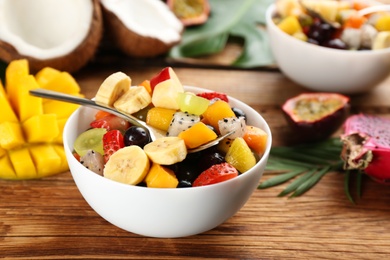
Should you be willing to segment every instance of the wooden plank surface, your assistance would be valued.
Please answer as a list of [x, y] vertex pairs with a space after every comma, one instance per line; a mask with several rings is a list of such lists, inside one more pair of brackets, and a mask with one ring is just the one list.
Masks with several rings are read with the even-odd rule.
[[[339, 173], [328, 174], [315, 188], [301, 197], [290, 199], [276, 197], [284, 186], [266, 190], [256, 190], [246, 205], [233, 217], [218, 227], [205, 233], [190, 237], [174, 239], [158, 239], [139, 236], [119, 229], [107, 222], [95, 213], [84, 200], [75, 185], [69, 172], [48, 178], [28, 181], [8, 181], [0, 180], [0, 258], [17, 259], [181, 259], [185, 257], [189, 259], [209, 258], [224, 259], [287, 259], [291, 258], [308, 259], [377, 259], [390, 257], [390, 190], [388, 186], [380, 185], [365, 177], [363, 196], [355, 205], [348, 201], [343, 191], [344, 175]], [[294, 136], [290, 133], [280, 109], [281, 104], [288, 98], [306, 90], [294, 84], [277, 71], [208, 69], [177, 67], [175, 71], [184, 84], [208, 88], [226, 93], [244, 101], [261, 113], [269, 123], [273, 134], [273, 145], [285, 144], [294, 140]], [[120, 70], [130, 75], [135, 84], [152, 76], [162, 69], [161, 64], [141, 65], [131, 65], [111, 62], [110, 66], [90, 66], [75, 75], [82, 88], [84, 94], [89, 98], [93, 97], [102, 80], [111, 73]], [[390, 77], [372, 92], [352, 97], [352, 107], [354, 112], [368, 112], [390, 117]]]

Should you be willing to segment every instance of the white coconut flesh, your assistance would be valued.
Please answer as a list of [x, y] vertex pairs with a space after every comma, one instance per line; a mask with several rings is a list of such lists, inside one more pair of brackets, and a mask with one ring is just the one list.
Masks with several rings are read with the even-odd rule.
[[89, 0], [0, 0], [0, 40], [6, 42], [14, 47], [19, 54], [29, 56], [41, 60], [60, 57], [70, 53], [85, 40], [88, 34], [91, 24], [93, 16], [93, 2]]
[[104, 7], [118, 17], [127, 28], [137, 34], [144, 37], [149, 37], [157, 39], [167, 44], [174, 42], [178, 42], [181, 38], [181, 33], [183, 29], [183, 25], [179, 19], [174, 15], [165, 3], [160, 0], [100, 0]]

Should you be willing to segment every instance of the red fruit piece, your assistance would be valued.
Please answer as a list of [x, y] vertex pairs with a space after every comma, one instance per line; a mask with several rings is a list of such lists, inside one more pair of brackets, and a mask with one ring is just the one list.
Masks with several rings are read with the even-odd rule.
[[390, 183], [390, 119], [372, 115], [359, 114], [348, 117], [344, 125], [344, 132], [341, 136], [341, 140], [343, 141], [343, 150], [341, 156], [345, 163], [343, 168], [350, 169], [357, 169], [364, 170], [364, 172], [375, 180], [381, 183]]
[[228, 96], [226, 94], [218, 92], [202, 92], [204, 93], [199, 93], [196, 95], [205, 98], [209, 100], [218, 99], [225, 101], [225, 102], [229, 102], [228, 100]]
[[129, 122], [124, 119], [121, 118], [111, 114], [109, 114], [101, 118], [95, 120], [90, 123], [91, 128], [103, 128], [107, 129], [107, 131], [113, 130], [114, 129], [124, 131], [130, 126]]
[[170, 67], [167, 67], [162, 70], [150, 80], [150, 86], [152, 90], [153, 90], [155, 86], [161, 82], [162, 82], [171, 78], [170, 75]]
[[118, 150], [124, 147], [124, 138], [122, 134], [119, 130], [114, 129], [107, 132], [103, 137], [103, 141], [104, 159], [104, 164], [108, 161], [112, 154], [113, 154]]
[[193, 187], [199, 186], [203, 186], [217, 183], [225, 181], [233, 178], [237, 176], [238, 176], [238, 172], [233, 166], [228, 163], [224, 162], [225, 163], [216, 164], [204, 171], [197, 177], [193, 183]]

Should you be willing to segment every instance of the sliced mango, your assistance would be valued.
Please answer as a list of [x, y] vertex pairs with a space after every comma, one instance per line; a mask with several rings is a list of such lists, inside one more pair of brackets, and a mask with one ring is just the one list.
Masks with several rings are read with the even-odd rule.
[[151, 126], [164, 131], [167, 131], [168, 129], [174, 114], [177, 110], [164, 108], [156, 107], [152, 107], [148, 112], [146, 118], [146, 123]]
[[2, 157], [1, 156], [0, 161], [1, 177], [5, 179], [16, 179], [17, 177], [17, 176], [10, 160], [8, 156], [9, 155], [6, 155]]
[[230, 117], [234, 117], [235, 115], [229, 104], [227, 102], [220, 100], [218, 100], [209, 106], [205, 112], [203, 113], [203, 117], [206, 122], [207, 122], [216, 129], [219, 130], [218, 123], [219, 120], [225, 118]]
[[62, 145], [54, 145], [56, 144], [52, 145], [54, 149], [58, 155], [61, 159], [61, 162], [59, 166], [58, 172], [64, 172], [69, 170], [69, 166], [67, 160], [64, 148]]
[[39, 145], [33, 145], [29, 147], [33, 161], [37, 169], [38, 174], [39, 172], [39, 177], [42, 177], [52, 175], [60, 172], [60, 168], [62, 164], [62, 162], [61, 158], [57, 153], [51, 144], [41, 144]]
[[51, 141], [54, 143], [59, 144], [63, 144], [63, 131], [66, 123], [68, 119], [69, 118], [63, 118], [61, 119], [57, 119], [57, 124], [59, 132], [57, 136]]
[[28, 75], [29, 75], [29, 65], [27, 59], [19, 59], [21, 60], [16, 60], [9, 63], [7, 67], [5, 72], [6, 84], [6, 88], [8, 95], [9, 100], [10, 99], [11, 104], [15, 109], [15, 104], [12, 102], [14, 102], [16, 93], [18, 93], [19, 89], [19, 83], [20, 79]]
[[37, 171], [31, 156], [28, 148], [26, 147], [21, 147], [23, 148], [13, 149], [8, 151], [9, 156], [16, 174], [18, 178], [29, 179], [38, 177], [37, 176]]
[[59, 135], [59, 129], [57, 121], [57, 117], [56, 114], [43, 114], [41, 115], [36, 115], [30, 118], [23, 122], [22, 126], [23, 130], [26, 135], [27, 142], [31, 143], [50, 142]]
[[159, 164], [153, 163], [153, 164], [145, 178], [145, 182], [147, 185], [147, 187], [158, 188], [176, 188], [178, 184], [178, 180], [176, 176], [173, 171]]
[[18, 119], [12, 108], [10, 103], [9, 102], [7, 96], [7, 92], [6, 94], [5, 90], [0, 81], [0, 106], [1, 110], [0, 115], [0, 123], [7, 121], [14, 122], [18, 122]]
[[41, 87], [42, 88], [44, 88], [45, 85], [52, 80], [61, 73], [60, 72], [60, 71], [56, 69], [50, 67], [46, 67], [42, 69], [35, 75], [36, 80]]
[[7, 154], [7, 152], [4, 148], [0, 147], [0, 158]]
[[210, 141], [214, 140], [218, 137], [216, 133], [210, 128], [205, 124], [202, 122], [198, 122], [192, 126], [188, 129], [180, 133], [178, 136], [179, 137], [183, 139], [186, 145], [189, 149], [195, 148]]
[[14, 95], [12, 102], [15, 106], [16, 112], [18, 116], [20, 121], [23, 122], [29, 118], [35, 115], [39, 115], [43, 114], [42, 99], [34, 96], [30, 95], [29, 91], [33, 89], [39, 88], [39, 86], [35, 79], [34, 75], [29, 75], [23, 77], [19, 79], [18, 86], [18, 91]]
[[71, 74], [67, 72], [59, 72], [61, 73], [57, 74], [50, 79], [46, 84], [42, 85], [43, 88], [51, 90], [69, 94], [78, 93], [80, 92], [80, 88], [78, 84]]
[[43, 104], [43, 110], [45, 114], [56, 114], [58, 119], [64, 118], [68, 118], [76, 109], [80, 107], [80, 105], [53, 100], [49, 100]]
[[4, 149], [9, 150], [7, 149], [12, 149], [20, 146], [24, 144], [25, 142], [23, 134], [22, 129], [19, 123], [10, 122], [6, 122], [0, 123], [0, 146]]

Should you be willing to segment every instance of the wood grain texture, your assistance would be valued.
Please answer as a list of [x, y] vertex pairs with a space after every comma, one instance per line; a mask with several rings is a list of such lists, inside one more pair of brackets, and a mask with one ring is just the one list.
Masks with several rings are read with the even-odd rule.
[[[23, 181], [8, 181], [0, 180], [0, 258], [11, 259], [162, 259], [196, 259], [205, 258], [228, 259], [375, 259], [390, 257], [390, 190], [388, 186], [379, 185], [366, 177], [363, 188], [363, 197], [357, 200], [356, 206], [349, 202], [343, 191], [344, 175], [339, 173], [327, 174], [316, 187], [301, 197], [292, 199], [276, 197], [284, 186], [263, 190], [256, 190], [246, 205], [233, 217], [218, 227], [205, 233], [190, 237], [174, 239], [160, 239], [144, 237], [124, 231], [110, 224], [95, 213], [84, 200], [75, 185], [69, 172], [55, 176], [39, 180]], [[175, 71], [184, 84], [197, 86], [225, 92], [247, 103], [261, 113], [269, 123], [273, 134], [273, 145], [281, 145], [291, 142], [294, 137], [287, 126], [280, 109], [281, 104], [288, 98], [306, 91], [276, 71], [210, 69], [177, 67]], [[84, 93], [89, 98], [93, 97], [101, 82], [111, 73], [120, 70], [131, 76], [134, 85], [152, 76], [162, 69], [162, 64], [142, 65], [133, 65], [111, 62], [109, 66], [89, 66], [75, 75]], [[368, 112], [390, 117], [390, 77], [370, 93], [351, 97], [353, 112]], [[263, 179], [269, 178], [266, 174]]]

